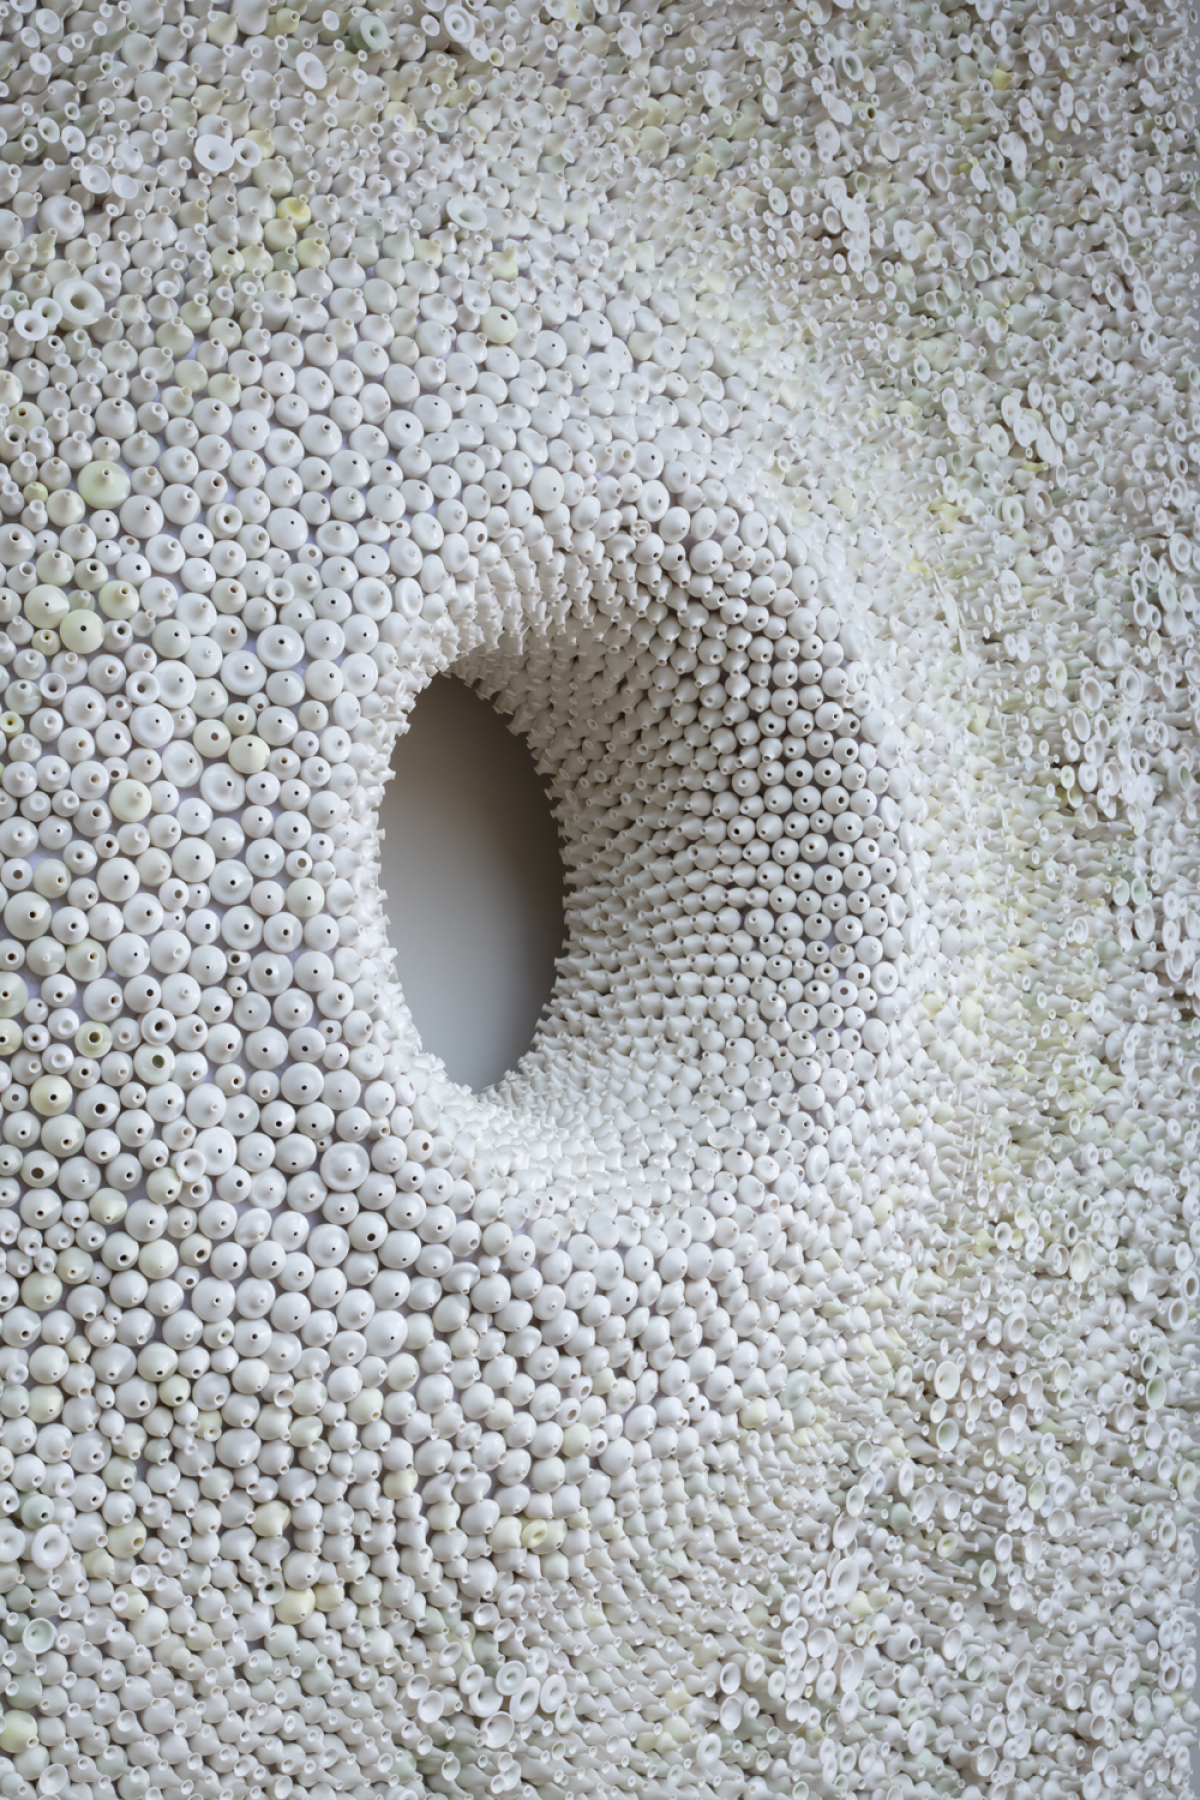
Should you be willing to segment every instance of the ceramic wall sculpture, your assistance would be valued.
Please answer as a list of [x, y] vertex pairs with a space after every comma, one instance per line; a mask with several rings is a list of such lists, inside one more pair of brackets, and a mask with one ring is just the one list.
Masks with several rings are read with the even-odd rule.
[[[1195, 550], [1191, 16], [1179, 4], [657, 0], [401, 0], [393, 7], [196, 0], [5, 0], [0, 12], [0, 728], [0, 1109], [0, 1795], [136, 1800], [410, 1800], [414, 1796], [1044, 1800], [1184, 1794], [1190, 1741], [1198, 1138]], [[397, 733], [432, 674], [451, 668], [495, 700], [552, 781], [571, 893], [558, 987], [529, 1055], [496, 1090], [467, 1093], [420, 1046], [392, 972], [375, 821]]]

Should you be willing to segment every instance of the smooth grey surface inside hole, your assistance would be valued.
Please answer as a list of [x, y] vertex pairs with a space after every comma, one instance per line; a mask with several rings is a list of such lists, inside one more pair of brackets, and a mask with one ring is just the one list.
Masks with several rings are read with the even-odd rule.
[[379, 819], [384, 832], [381, 871], [397, 973], [425, 1049], [442, 1058], [452, 1079], [477, 1091], [496, 1081], [528, 1051], [539, 1015], [551, 993], [563, 935], [563, 870], [549, 801], [527, 746], [488, 703], [454, 677], [437, 677], [419, 698], [397, 748]]

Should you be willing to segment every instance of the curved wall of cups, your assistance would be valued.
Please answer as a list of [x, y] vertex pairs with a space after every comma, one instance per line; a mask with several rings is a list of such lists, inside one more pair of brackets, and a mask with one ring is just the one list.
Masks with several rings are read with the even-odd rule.
[[[0, 1634], [5, 1638], [0, 1790], [18, 1800], [259, 1800], [646, 1794], [646, 1800], [909, 1800], [1179, 1794], [1186, 1783], [1197, 1370], [1188, 1344], [1200, 1303], [1195, 445], [1200, 428], [1188, 309], [1195, 120], [1183, 12], [1112, 4], [752, 5], [401, 2], [391, 10], [70, 0], [0, 18], [0, 884]], [[471, 1093], [422, 1045], [399, 983], [381, 886], [378, 817], [402, 716], [450, 669], [495, 701], [549, 781], [567, 874], [566, 946], [531, 1048], [493, 1089]]]

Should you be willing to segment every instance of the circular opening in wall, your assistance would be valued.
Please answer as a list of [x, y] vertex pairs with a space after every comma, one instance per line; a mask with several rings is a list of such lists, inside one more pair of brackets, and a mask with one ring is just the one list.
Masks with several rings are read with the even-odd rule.
[[512, 733], [493, 707], [455, 677], [437, 677], [420, 696], [395, 753], [394, 770], [381, 807], [381, 877], [398, 978], [425, 1049], [441, 1057], [451, 1078], [477, 1091], [497, 1081], [529, 1048], [539, 1016], [550, 997], [563, 938], [563, 868], [549, 799], [525, 741]]

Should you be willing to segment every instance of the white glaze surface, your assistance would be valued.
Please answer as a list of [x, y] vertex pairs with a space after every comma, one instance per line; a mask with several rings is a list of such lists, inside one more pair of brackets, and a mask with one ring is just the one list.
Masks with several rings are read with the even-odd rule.
[[[898, 10], [433, 6], [376, 13], [131, 3], [8, 14], [0, 190], [5, 265], [4, 782], [3, 1468], [7, 1791], [144, 1796], [459, 1793], [1018, 1795], [1180, 1792], [1186, 1776], [1193, 1383], [1184, 1338], [1196, 1304], [1194, 605], [1185, 273], [1192, 127], [1179, 15]], [[514, 719], [554, 786], [574, 889], [558, 997], [534, 1050], [496, 1091], [471, 1096], [421, 1050], [391, 970], [373, 829], [393, 741], [422, 686], [451, 665]]]

